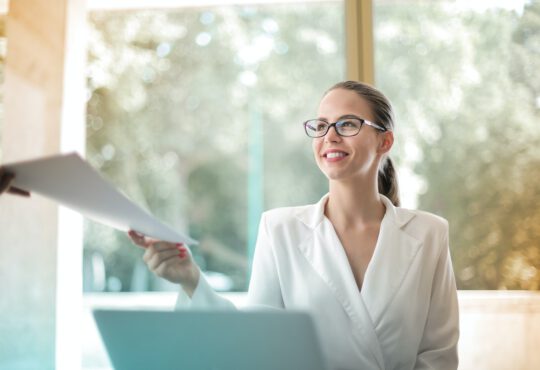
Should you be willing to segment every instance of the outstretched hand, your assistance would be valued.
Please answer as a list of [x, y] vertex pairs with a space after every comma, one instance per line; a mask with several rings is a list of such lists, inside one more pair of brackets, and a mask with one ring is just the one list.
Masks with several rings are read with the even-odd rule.
[[9, 172], [4, 171], [0, 166], [0, 194], [6, 192], [12, 194], [28, 197], [31, 196], [29, 192], [19, 188], [10, 185], [16, 176]]
[[198, 283], [200, 273], [200, 269], [194, 261], [188, 248], [180, 243], [171, 243], [149, 238], [144, 235], [133, 230], [129, 230], [128, 235], [133, 243], [145, 249], [143, 260], [148, 267], [154, 274], [174, 283], [181, 284], [185, 292], [191, 297]]

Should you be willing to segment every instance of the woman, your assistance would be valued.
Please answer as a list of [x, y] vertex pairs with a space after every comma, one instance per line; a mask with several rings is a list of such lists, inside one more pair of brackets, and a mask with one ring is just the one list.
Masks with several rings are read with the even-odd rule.
[[[305, 122], [304, 127], [310, 137], [316, 162], [329, 181], [329, 192], [317, 204], [271, 210], [262, 214], [248, 295], [248, 304], [288, 309], [310, 310], [318, 329], [329, 362], [334, 369], [457, 369], [458, 314], [457, 295], [448, 246], [448, 225], [446, 220], [428, 213], [400, 208], [394, 167], [388, 155], [393, 143], [393, 116], [390, 104], [384, 95], [369, 85], [352, 81], [337, 83], [323, 96], [318, 109], [318, 118]], [[153, 273], [183, 286], [176, 307], [231, 307], [232, 304], [212, 291], [185, 246], [150, 240], [132, 231], [129, 235], [135, 243], [147, 248], [143, 258]]]

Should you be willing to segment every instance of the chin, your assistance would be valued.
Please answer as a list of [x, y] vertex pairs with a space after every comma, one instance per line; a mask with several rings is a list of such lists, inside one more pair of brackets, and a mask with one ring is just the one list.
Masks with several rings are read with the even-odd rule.
[[346, 175], [346, 170], [345, 172], [343, 168], [335, 168], [327, 166], [323, 163], [317, 163], [320, 171], [323, 173], [328, 180], [337, 180], [341, 178]]
[[326, 176], [328, 180], [337, 181], [344, 179], [347, 177], [346, 173], [343, 171], [332, 170], [334, 169], [330, 170], [323, 171], [324, 175]]
[[353, 180], [354, 181], [371, 177], [370, 175], [370, 171], [367, 170], [361, 171], [360, 170], [354, 171], [350, 168], [342, 167], [344, 168], [327, 168], [329, 167], [321, 168], [319, 167], [321, 171], [326, 177], [330, 181], [349, 181]]

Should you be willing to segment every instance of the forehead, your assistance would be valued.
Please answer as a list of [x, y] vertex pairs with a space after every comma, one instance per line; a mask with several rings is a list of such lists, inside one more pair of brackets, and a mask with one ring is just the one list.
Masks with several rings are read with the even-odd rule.
[[334, 89], [327, 93], [322, 99], [318, 108], [318, 118], [324, 118], [330, 121], [334, 121], [345, 115], [352, 114], [369, 120], [373, 120], [372, 111], [367, 100], [358, 95], [359, 94], [351, 90], [339, 89]]

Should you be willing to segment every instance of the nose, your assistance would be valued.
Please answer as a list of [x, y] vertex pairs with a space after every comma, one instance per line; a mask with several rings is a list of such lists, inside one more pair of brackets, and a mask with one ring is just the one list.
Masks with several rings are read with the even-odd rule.
[[341, 141], [341, 137], [337, 132], [336, 127], [335, 125], [331, 125], [328, 130], [328, 131], [325, 136], [325, 142], [337, 142]]

